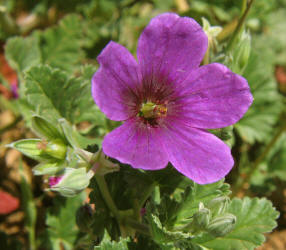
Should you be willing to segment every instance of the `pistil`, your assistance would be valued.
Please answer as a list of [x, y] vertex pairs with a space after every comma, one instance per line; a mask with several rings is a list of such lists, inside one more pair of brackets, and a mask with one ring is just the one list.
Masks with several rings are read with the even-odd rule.
[[147, 102], [142, 104], [139, 114], [139, 116], [143, 117], [147, 119], [154, 119], [166, 116], [167, 112], [167, 108], [166, 105], [162, 104], [156, 104], [152, 102]]

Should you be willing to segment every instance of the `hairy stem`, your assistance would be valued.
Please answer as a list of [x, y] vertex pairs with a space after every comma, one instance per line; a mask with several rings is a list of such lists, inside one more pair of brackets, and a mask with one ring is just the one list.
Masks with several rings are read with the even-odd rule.
[[144, 204], [149, 197], [152, 193], [156, 185], [155, 183], [151, 184], [143, 193], [140, 202], [139, 200], [139, 204], [140, 208], [142, 208]]
[[205, 65], [209, 64], [210, 56], [210, 46], [208, 46], [207, 50], [203, 59], [203, 60], [202, 64]]
[[254, 0], [249, 0], [247, 5], [247, 1], [244, 1], [242, 7], [243, 9], [246, 4], [246, 6], [242, 16], [241, 17], [231, 38], [229, 41], [228, 45], [227, 43], [226, 51], [230, 51], [232, 50], [239, 35], [242, 29], [245, 22], [247, 16], [251, 7], [254, 2]]
[[241, 11], [241, 15], [242, 17], [247, 7], [248, 1], [249, 0], [242, 0]]
[[148, 226], [142, 223], [138, 222], [135, 220], [131, 218], [126, 218], [125, 221], [126, 224], [133, 228], [139, 233], [150, 236], [150, 231]]
[[103, 197], [108, 208], [109, 208], [111, 212], [117, 220], [119, 223], [120, 221], [120, 215], [119, 211], [116, 206], [112, 198], [110, 193], [106, 182], [104, 176], [99, 175], [95, 175], [96, 180], [99, 187], [101, 193]]
[[140, 200], [135, 200], [134, 203], [133, 207], [134, 211], [134, 215], [138, 222], [139, 221], [140, 223], [141, 219], [141, 210], [145, 203], [148, 198], [149, 198], [153, 191], [156, 185], [157, 184], [153, 183], [152, 184], [148, 186], [148, 187], [143, 193]]

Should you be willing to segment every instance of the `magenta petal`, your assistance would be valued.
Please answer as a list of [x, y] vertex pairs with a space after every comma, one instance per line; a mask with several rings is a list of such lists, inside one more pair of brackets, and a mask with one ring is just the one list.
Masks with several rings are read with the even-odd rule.
[[206, 184], [215, 182], [226, 176], [233, 166], [233, 160], [230, 149], [227, 145], [215, 136], [209, 133], [199, 129], [189, 127], [177, 121], [173, 125], [169, 124], [164, 134], [164, 145], [167, 152], [169, 160], [177, 170], [198, 184]]
[[234, 124], [245, 114], [253, 100], [247, 81], [242, 77], [230, 71], [228, 68], [221, 64], [217, 63], [213, 63], [199, 68], [193, 71], [185, 81], [177, 86], [176, 90], [177, 92], [173, 107], [176, 111], [175, 116], [182, 120], [187, 121], [192, 127], [213, 129], [220, 128]]
[[155, 170], [163, 168], [168, 164], [168, 161], [166, 153], [162, 147], [160, 143], [159, 131], [155, 128], [149, 127], [140, 121], [135, 118], [127, 121], [122, 125], [111, 132], [105, 136], [103, 143], [103, 150], [106, 155], [110, 157], [115, 158], [121, 162], [132, 165], [135, 168], [139, 168], [147, 170]]
[[134, 58], [126, 48], [114, 42], [110, 42], [104, 49], [98, 57], [97, 59], [100, 65], [99, 70], [94, 75], [92, 79], [92, 95], [96, 103], [109, 119], [119, 121], [127, 119], [132, 116], [136, 107], [136, 97], [137, 89], [141, 81], [138, 66], [136, 61]]
[[152, 19], [148, 26], [144, 30], [139, 38], [137, 54], [142, 73], [146, 79], [157, 77], [163, 78], [165, 80], [171, 81], [185, 78], [191, 69], [198, 67], [207, 49], [208, 43], [207, 37], [198, 23], [194, 19], [186, 17], [182, 18], [175, 14], [171, 13], [167, 13], [158, 16]]

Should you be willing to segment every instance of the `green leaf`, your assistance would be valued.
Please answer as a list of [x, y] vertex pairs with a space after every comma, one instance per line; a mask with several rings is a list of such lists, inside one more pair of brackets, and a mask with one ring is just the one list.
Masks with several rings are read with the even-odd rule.
[[176, 213], [176, 221], [175, 223], [179, 225], [188, 222], [188, 218], [190, 218], [198, 209], [200, 201], [204, 204], [206, 204], [213, 199], [220, 196], [226, 196], [230, 193], [229, 186], [228, 184], [224, 183], [224, 179], [221, 180], [215, 183], [205, 185], [201, 185], [194, 183], [187, 189], [183, 195], [181, 204], [180, 205], [174, 213], [175, 215]]
[[31, 68], [25, 75], [26, 84], [26, 93], [27, 99], [31, 106], [33, 106], [35, 111], [38, 115], [51, 122], [56, 124], [59, 118], [64, 118], [73, 124], [89, 119], [94, 122], [99, 124], [104, 122], [105, 119], [103, 114], [98, 109], [91, 96], [90, 85], [90, 78], [85, 77], [75, 78], [69, 78], [67, 74], [57, 69], [53, 69], [47, 66], [39, 66]]
[[84, 56], [83, 50], [81, 48], [82, 30], [80, 16], [72, 14], [67, 16], [60, 21], [58, 25], [47, 29], [43, 32], [39, 32], [34, 34], [39, 39], [41, 46], [42, 58], [42, 62], [49, 65], [69, 72], [73, 72], [74, 68], [79, 65]]
[[18, 72], [18, 74], [22, 74], [24, 72], [23, 71], [27, 70], [31, 67], [37, 65], [41, 62], [41, 54], [40, 52], [38, 39], [31, 37], [26, 38], [20, 37], [15, 37], [8, 40], [6, 45], [5, 48], [5, 56], [9, 62], [10, 66]]
[[252, 144], [256, 141], [262, 142], [268, 139], [273, 132], [273, 128], [279, 117], [282, 105], [281, 98], [278, 93], [276, 83], [273, 77], [273, 72], [272, 55], [268, 55], [267, 53], [260, 53], [261, 50], [252, 53], [245, 71], [244, 76], [248, 81], [254, 98], [253, 104], [248, 111], [240, 121], [234, 125], [235, 128], [244, 141]]
[[45, 248], [48, 249], [60, 250], [64, 247], [65, 250], [70, 250], [74, 249], [75, 244], [79, 231], [76, 225], [76, 213], [77, 209], [81, 206], [85, 198], [85, 194], [83, 193], [72, 198], [66, 198], [57, 196], [53, 198], [53, 207], [48, 210], [46, 217], [46, 221], [47, 229], [44, 235], [45, 239], [42, 243]]
[[118, 242], [114, 241], [112, 241], [107, 231], [105, 231], [103, 240], [101, 242], [99, 246], [95, 246], [94, 249], [94, 250], [98, 249], [103, 250], [128, 250], [128, 242], [130, 242], [129, 238], [120, 238], [120, 240]]
[[63, 119], [59, 119], [59, 122], [65, 136], [68, 142], [75, 148], [85, 148], [89, 145], [93, 145], [98, 143], [100, 145], [101, 143], [102, 142], [96, 139], [91, 139], [81, 136], [66, 120], [62, 118]]
[[265, 238], [263, 234], [272, 231], [277, 225], [276, 220], [279, 214], [272, 205], [271, 202], [263, 198], [261, 199], [256, 198], [252, 199], [247, 197], [241, 200], [236, 198], [232, 200], [227, 212], [234, 214], [237, 218], [237, 220], [233, 231], [223, 237], [219, 237], [215, 238], [208, 235], [203, 235], [202, 237], [198, 237], [192, 240], [193, 242], [210, 249], [217, 250], [237, 250], [248, 249], [246, 250], [254, 249], [259, 246], [264, 242]]
[[193, 236], [190, 234], [185, 233], [178, 231], [169, 231], [164, 227], [162, 225], [159, 218], [155, 215], [151, 213], [150, 209], [148, 207], [147, 214], [148, 219], [150, 226], [150, 228], [153, 240], [158, 243], [164, 243], [164, 244], [178, 241], [183, 240], [188, 240], [192, 238]]
[[60, 132], [58, 128], [51, 123], [45, 119], [39, 116], [33, 116], [32, 119], [32, 125], [36, 133], [37, 133], [43, 137], [50, 140], [59, 139], [61, 139], [64, 143], [65, 141], [62, 134]]
[[88, 121], [92, 122], [93, 126], [105, 126], [106, 120], [106, 118], [104, 114], [100, 111], [98, 107], [95, 103], [92, 97], [91, 92], [91, 81], [92, 77], [96, 71], [96, 68], [92, 65], [85, 65], [85, 66], [81, 68], [80, 78], [79, 76], [78, 80], [80, 83], [81, 87], [79, 95], [75, 100], [77, 109], [75, 111], [75, 123], [78, 123], [82, 121]]
[[[33, 106], [34, 106], [34, 110], [37, 110], [37, 113], [42, 116], [48, 120], [55, 122], [62, 117], [68, 117], [70, 118], [68, 109], [73, 107], [70, 107], [70, 101], [69, 102], [66, 95], [67, 91], [66, 89], [70, 87], [70, 83], [67, 78], [67, 75], [63, 73], [58, 70], [53, 70], [47, 66], [37, 66], [39, 67], [34, 67], [29, 71], [27, 73], [25, 78], [26, 82], [26, 94], [28, 102]], [[73, 99], [74, 97], [69, 96], [70, 100]]]

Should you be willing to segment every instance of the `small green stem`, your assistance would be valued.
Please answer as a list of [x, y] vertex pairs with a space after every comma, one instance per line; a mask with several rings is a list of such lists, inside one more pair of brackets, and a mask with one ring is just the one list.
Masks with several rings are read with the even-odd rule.
[[143, 193], [140, 201], [139, 202], [139, 207], [142, 208], [144, 204], [149, 197], [152, 193], [156, 185], [156, 183], [154, 183], [150, 185], [149, 186]]
[[248, 5], [246, 1], [243, 2], [243, 6], [247, 5], [246, 6], [242, 16], [241, 17], [231, 38], [229, 41], [228, 45], [227, 43], [226, 51], [228, 51], [232, 50], [236, 40], [240, 33], [243, 27], [243, 25], [245, 22], [247, 16], [251, 7], [254, 2], [254, 0], [249, 0]]
[[209, 64], [210, 58], [210, 45], [209, 45], [206, 52], [204, 57], [203, 60], [202, 64], [205, 65]]
[[249, 171], [244, 179], [241, 180], [243, 181], [238, 181], [235, 186], [233, 191], [233, 195], [231, 196], [235, 196], [239, 191], [245, 191], [245, 187], [250, 180], [251, 180], [252, 176], [258, 168], [261, 163], [265, 158], [268, 154], [274, 145], [278, 140], [282, 134], [286, 131], [286, 123], [282, 126], [281, 126], [277, 133], [275, 135], [265, 148], [263, 152], [260, 155], [254, 162], [252, 166], [250, 171]]
[[116, 219], [117, 219], [118, 223], [120, 222], [120, 215], [119, 211], [116, 206], [111, 196], [106, 182], [104, 176], [99, 175], [95, 175], [96, 180], [102, 195], [104, 199], [106, 204]]
[[135, 200], [134, 203], [133, 207], [134, 211], [134, 215], [138, 222], [139, 221], [140, 223], [141, 219], [141, 213], [140, 215], [141, 210], [145, 203], [148, 198], [149, 198], [153, 191], [156, 185], [157, 184], [153, 183], [152, 184], [148, 186], [148, 187], [143, 193], [140, 200]]
[[135, 220], [131, 218], [126, 218], [125, 221], [126, 224], [133, 228], [138, 232], [142, 234], [150, 236], [150, 231], [148, 226], [139, 222], [138, 222]]
[[35, 229], [34, 231], [35, 225], [32, 226], [28, 228], [27, 227], [29, 240], [30, 248], [31, 250], [35, 250], [37, 249], [36, 245], [35, 236]]
[[247, 7], [248, 0], [242, 0], [241, 11], [241, 15], [242, 17]]

